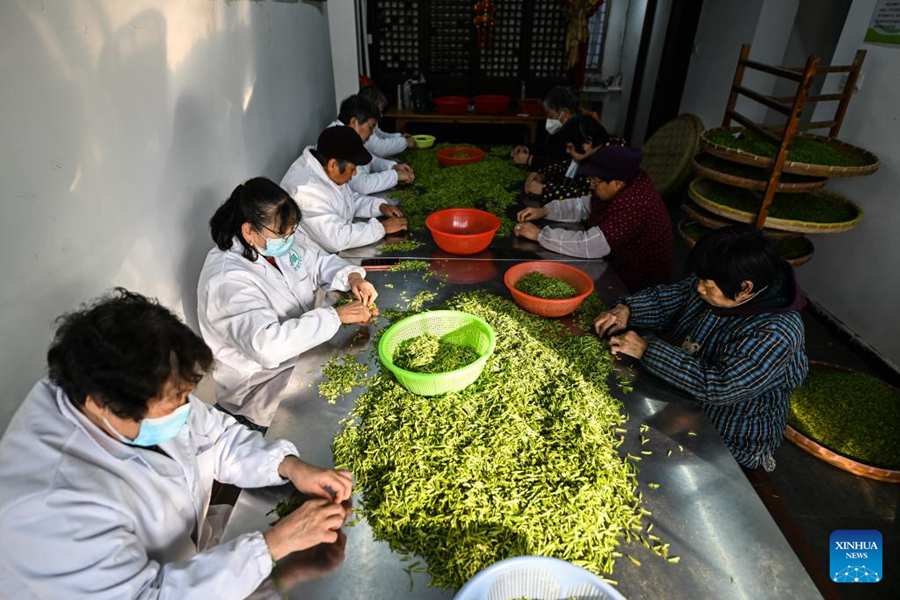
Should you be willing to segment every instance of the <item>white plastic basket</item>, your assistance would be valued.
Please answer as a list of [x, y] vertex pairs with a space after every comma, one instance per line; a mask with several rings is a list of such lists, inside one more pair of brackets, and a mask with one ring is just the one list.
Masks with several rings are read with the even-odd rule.
[[516, 600], [522, 598], [533, 600], [625, 600], [623, 596], [610, 585], [589, 571], [565, 561], [549, 557], [525, 556], [503, 560], [481, 571], [461, 588], [453, 600]]

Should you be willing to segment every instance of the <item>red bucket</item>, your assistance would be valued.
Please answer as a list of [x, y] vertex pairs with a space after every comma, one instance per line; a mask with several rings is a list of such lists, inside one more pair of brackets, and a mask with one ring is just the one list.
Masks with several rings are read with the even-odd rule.
[[453, 115], [465, 114], [467, 111], [469, 99], [461, 96], [442, 96], [434, 99], [435, 110], [438, 114]]
[[507, 113], [511, 100], [510, 96], [500, 95], [479, 95], [474, 98], [474, 106], [477, 113], [490, 115]]
[[[594, 283], [590, 276], [580, 269], [560, 262], [546, 261], [531, 261], [516, 265], [508, 269], [504, 275], [504, 283], [510, 292], [515, 302], [526, 311], [545, 317], [561, 317], [572, 313], [594, 291]], [[546, 276], [555, 278], [565, 281], [576, 289], [577, 295], [570, 298], [558, 299], [546, 299], [530, 295], [518, 290], [515, 286], [522, 277], [533, 272], [538, 272]]]
[[501, 224], [500, 219], [493, 214], [477, 209], [457, 208], [438, 211], [429, 215], [425, 223], [438, 247], [448, 253], [462, 255], [476, 254], [483, 251], [489, 246]]

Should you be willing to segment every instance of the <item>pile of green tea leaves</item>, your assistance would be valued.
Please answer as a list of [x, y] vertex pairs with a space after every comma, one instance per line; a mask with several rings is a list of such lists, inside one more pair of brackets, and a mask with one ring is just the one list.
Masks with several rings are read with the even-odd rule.
[[805, 383], [793, 392], [788, 423], [808, 437], [842, 455], [873, 466], [900, 470], [900, 391], [869, 375], [841, 370], [813, 364]]
[[668, 557], [668, 546], [653, 535], [641, 536], [647, 511], [641, 507], [635, 464], [619, 455], [625, 417], [620, 402], [610, 395], [606, 380], [613, 366], [605, 344], [595, 336], [573, 335], [562, 323], [528, 314], [509, 300], [486, 292], [469, 292], [453, 296], [444, 307], [482, 317], [496, 331], [496, 348], [479, 379], [463, 391], [425, 398], [408, 392], [384, 369], [374, 376], [332, 444], [336, 464], [349, 468], [363, 497], [361, 511], [377, 539], [387, 541], [396, 553], [423, 556], [434, 586], [455, 588], [497, 560], [519, 555], [555, 556], [601, 574], [611, 574], [622, 541], [641, 539], [652, 551], [675, 563], [679, 557]]
[[426, 217], [433, 212], [449, 208], [478, 208], [494, 214], [500, 218], [502, 224], [497, 235], [509, 235], [515, 223], [507, 216], [507, 210], [516, 204], [518, 195], [525, 177], [525, 171], [513, 164], [510, 158], [511, 146], [497, 146], [490, 149], [484, 159], [476, 163], [450, 167], [442, 167], [437, 163], [436, 150], [455, 144], [441, 144], [429, 149], [412, 149], [405, 152], [398, 160], [412, 166], [417, 176], [413, 185], [399, 188], [391, 192], [391, 196], [400, 201], [400, 206], [409, 220], [410, 230], [423, 229]]
[[419, 336], [405, 340], [399, 344], [392, 358], [395, 365], [400, 368], [408, 371], [422, 373], [447, 373], [464, 367], [476, 361], [479, 357], [478, 351], [468, 346], [448, 342], [432, 334], [424, 334]]
[[[844, 223], [856, 219], [860, 214], [860, 209], [841, 195], [825, 191], [813, 193], [776, 193], [774, 200], [769, 209], [768, 216], [774, 218], [801, 221], [812, 223]], [[734, 187], [710, 180], [705, 179], [695, 184], [698, 192], [710, 201], [748, 213], [756, 215], [762, 203], [762, 195], [753, 191]]]
[[354, 387], [359, 387], [365, 384], [368, 368], [366, 364], [361, 363], [353, 356], [345, 355], [341, 356], [335, 356], [328, 360], [321, 370], [323, 378], [318, 389], [318, 394], [329, 403], [334, 404], [338, 397], [350, 393]]
[[[798, 136], [793, 141], [788, 153], [787, 160], [802, 163], [831, 166], [864, 166], [870, 164], [870, 159], [862, 153], [854, 152], [844, 147], [813, 138]], [[774, 158], [778, 151], [779, 145], [770, 139], [748, 130], [741, 130], [736, 137], [735, 132], [722, 129], [716, 129], [703, 134], [711, 142], [729, 148], [740, 150], [763, 157]]]
[[408, 252], [416, 249], [424, 245], [424, 243], [416, 240], [403, 240], [398, 242], [386, 243], [379, 248], [379, 252], [382, 254], [404, 252]]
[[[696, 157], [697, 162], [704, 167], [726, 174], [744, 178], [751, 179], [764, 183], [768, 182], [769, 174], [768, 170], [738, 163], [730, 161], [708, 154], [701, 154]], [[810, 183], [824, 180], [822, 178], [786, 173], [782, 173], [780, 181], [784, 183]]]
[[[807, 239], [802, 236], [781, 236], [772, 239], [776, 251], [780, 256], [786, 260], [798, 259], [809, 254], [811, 250], [811, 244]], [[694, 243], [712, 230], [701, 225], [693, 221], [690, 221], [682, 226], [682, 229]]]
[[566, 281], [556, 278], [547, 276], [539, 272], [532, 272], [523, 276], [515, 285], [516, 289], [526, 294], [537, 297], [547, 299], [559, 299], [570, 298], [577, 295], [577, 290]]

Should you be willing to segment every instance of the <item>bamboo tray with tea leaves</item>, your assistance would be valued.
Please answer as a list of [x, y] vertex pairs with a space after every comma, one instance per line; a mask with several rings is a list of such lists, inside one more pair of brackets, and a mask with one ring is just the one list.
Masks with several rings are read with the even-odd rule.
[[[803, 236], [784, 236], [773, 239], [773, 243], [778, 254], [793, 266], [801, 266], [810, 260], [814, 252], [814, 246], [810, 240]], [[701, 237], [713, 230], [689, 219], [683, 219], [678, 225], [679, 234], [689, 247], [693, 247]]]

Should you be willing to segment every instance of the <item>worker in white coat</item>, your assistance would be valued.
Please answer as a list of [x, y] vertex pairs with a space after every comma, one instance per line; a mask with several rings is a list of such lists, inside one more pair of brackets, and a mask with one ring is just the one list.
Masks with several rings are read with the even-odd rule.
[[[351, 473], [315, 467], [299, 460], [296, 445], [286, 440], [270, 441], [192, 396], [194, 386], [213, 363], [212, 353], [202, 340], [165, 308], [143, 296], [121, 290], [63, 318], [48, 354], [49, 377], [37, 382], [14, 416], [0, 442], [0, 596], [18, 600], [57, 599], [238, 599], [248, 597], [270, 574], [274, 560], [321, 543], [335, 543], [349, 510], [344, 504], [352, 493]], [[241, 535], [225, 543], [215, 543], [218, 534], [207, 519], [213, 479], [247, 488], [290, 483], [314, 498], [270, 528]]]
[[[358, 165], [368, 162], [371, 156], [365, 149], [359, 135], [349, 126], [327, 127], [321, 134], [315, 148], [309, 146], [291, 166], [281, 182], [281, 186], [295, 199], [302, 213], [300, 228], [310, 239], [326, 251], [331, 252], [368, 245], [384, 238], [385, 234], [396, 233], [407, 229], [407, 222], [400, 208], [382, 198], [360, 195], [347, 185]], [[382, 222], [377, 217], [386, 217]]]
[[[413, 169], [408, 165], [384, 158], [376, 153], [370, 151], [371, 159], [368, 163], [359, 163], [349, 185], [352, 190], [363, 195], [375, 194], [386, 191], [401, 183], [411, 183], [415, 178]], [[370, 140], [380, 117], [380, 112], [377, 106], [360, 95], [353, 95], [345, 99], [340, 105], [338, 119], [330, 123], [328, 127], [348, 126], [358, 134], [364, 144]]]
[[[416, 147], [415, 139], [410, 135], [398, 132], [389, 133], [382, 130], [377, 123], [369, 138], [365, 143], [366, 149], [375, 156], [387, 158]], [[387, 97], [375, 86], [367, 86], [360, 89], [359, 96], [375, 104], [382, 116], [388, 105]]]
[[[296, 231], [302, 216], [294, 200], [274, 182], [264, 178], [254, 178], [238, 186], [210, 220], [211, 235], [216, 245], [209, 251], [201, 271], [198, 287], [198, 317], [201, 334], [214, 353], [217, 365], [214, 374], [218, 406], [252, 425], [268, 427], [281, 399], [267, 384], [275, 377], [294, 366], [299, 355], [331, 339], [343, 324], [367, 323], [372, 315], [370, 308], [378, 295], [375, 288], [365, 280], [365, 270], [333, 255], [321, 252]], [[326, 290], [351, 291], [356, 301], [339, 307], [321, 306], [324, 294], [316, 294], [322, 288]]]

